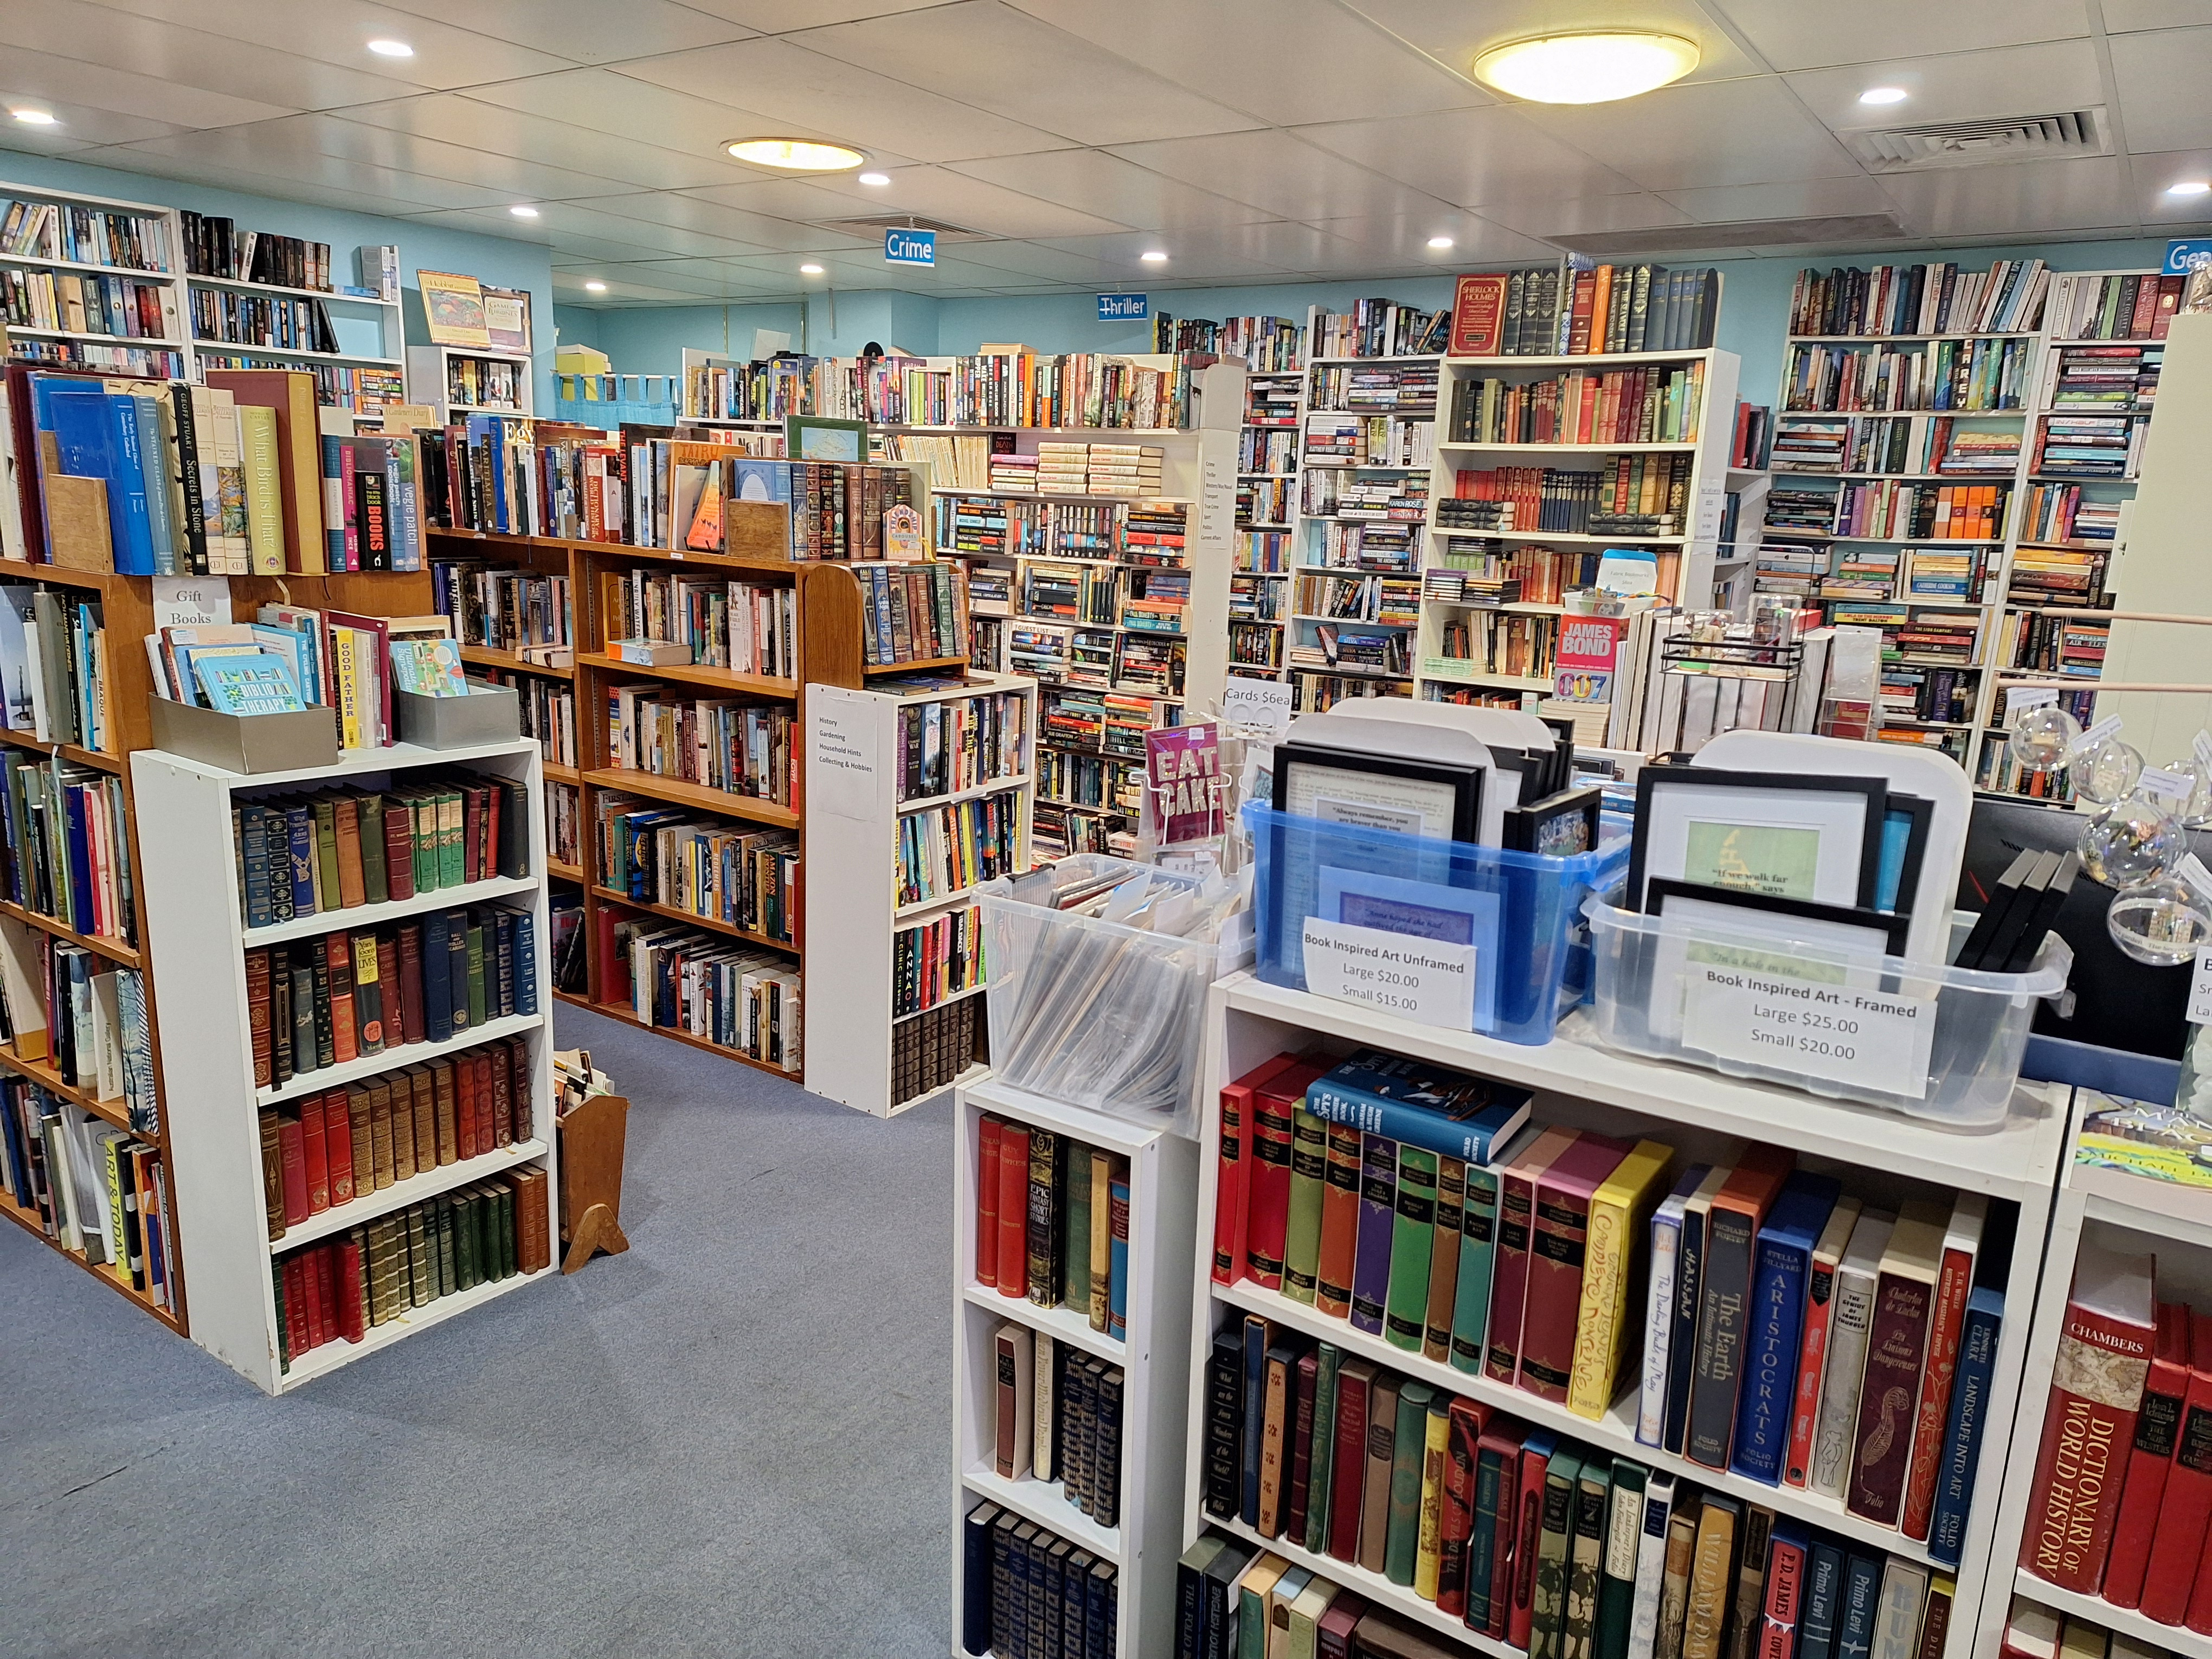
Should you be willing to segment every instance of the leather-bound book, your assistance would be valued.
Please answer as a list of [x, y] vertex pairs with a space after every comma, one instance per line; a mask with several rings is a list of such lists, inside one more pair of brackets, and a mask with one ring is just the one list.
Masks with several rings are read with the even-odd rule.
[[368, 1080], [373, 1124], [380, 1120], [389, 1125], [392, 1169], [394, 1181], [411, 1179], [417, 1172], [415, 1156], [415, 1142], [412, 1129], [411, 1091], [394, 1092], [389, 1079], [380, 1077]]
[[272, 1060], [270, 1035], [270, 955], [264, 949], [246, 952], [245, 968], [249, 1004], [249, 1026], [254, 1082], [257, 1087], [270, 1087], [272, 1078]]
[[341, 796], [333, 802], [333, 810], [340, 906], [352, 908], [366, 902], [357, 799], [350, 796]]
[[515, 1123], [514, 1085], [509, 1068], [509, 1056], [502, 1046], [486, 1056], [486, 1065], [490, 1075], [494, 1105], [494, 1143], [495, 1147], [503, 1147], [513, 1144], [518, 1138]]
[[453, 1067], [449, 1060], [441, 1060], [429, 1066], [435, 1109], [438, 1161], [441, 1166], [459, 1160], [459, 1117], [457, 1095]]
[[361, 1258], [359, 1243], [351, 1236], [337, 1242], [335, 1250], [334, 1291], [338, 1317], [338, 1335], [346, 1341], [359, 1343], [366, 1334], [365, 1315], [360, 1293]]
[[425, 1023], [422, 946], [422, 931], [420, 924], [408, 923], [397, 929], [399, 1041], [409, 1045], [431, 1040]]
[[514, 1136], [518, 1142], [535, 1138], [538, 1132], [532, 1092], [534, 1076], [527, 1039], [520, 1036], [507, 1039], [505, 1044], [511, 1084]]
[[356, 1040], [360, 1053], [365, 1056], [380, 1054], [386, 1045], [382, 982], [377, 938], [372, 932], [352, 935], [349, 943], [349, 964], [353, 976]]
[[348, 935], [333, 933], [323, 941], [327, 967], [329, 1013], [334, 1063], [344, 1063], [358, 1057], [359, 1051], [354, 1008], [352, 969], [349, 957]]
[[374, 1187], [378, 1191], [389, 1188], [395, 1180], [389, 1092], [388, 1089], [380, 1092], [372, 1087], [365, 1091], [368, 1097]]
[[319, 1034], [320, 1029], [315, 991], [315, 974], [310, 962], [295, 960], [289, 970], [291, 981], [290, 1015], [293, 1029], [292, 1050], [295, 1073], [319, 1069], [332, 1062], [321, 1052]]
[[331, 1200], [323, 1097], [311, 1097], [301, 1102], [298, 1107], [302, 1159], [309, 1214], [318, 1214], [330, 1208]]
[[258, 1113], [265, 1212], [269, 1237], [272, 1240], [283, 1237], [286, 1225], [286, 1211], [278, 1112], [273, 1108], [262, 1108]]
[[456, 1056], [451, 1068], [453, 1079], [458, 1155], [463, 1161], [477, 1156], [484, 1149], [478, 1142], [477, 1110], [475, 1070], [466, 1055]]
[[388, 896], [392, 902], [410, 899], [416, 895], [413, 844], [413, 814], [411, 804], [401, 798], [392, 796], [385, 799], [380, 815], [383, 830], [385, 872]]
[[389, 897], [386, 863], [386, 842], [383, 821], [384, 799], [380, 794], [371, 793], [356, 797], [365, 902], [372, 905], [386, 903]]
[[348, 1120], [353, 1170], [353, 1188], [356, 1196], [367, 1195], [376, 1188], [373, 1127], [368, 1090], [356, 1084], [343, 1091]]
[[306, 1172], [302, 1129], [296, 1115], [287, 1113], [279, 1115], [278, 1132], [286, 1226], [305, 1224], [312, 1212]]
[[291, 1006], [292, 978], [289, 952], [280, 946], [269, 954], [269, 1005], [266, 1014], [270, 1039], [272, 1085], [281, 1088], [294, 1076], [293, 1051], [294, 1021]]
[[437, 911], [428, 914], [422, 927], [422, 989], [424, 1005], [426, 1040], [435, 1043], [448, 1041], [453, 1034], [451, 982], [452, 964], [447, 912]]
[[[1844, 1491], [1847, 1511], [1879, 1523], [1894, 1525], [1901, 1516], [1916, 1407], [1927, 1356], [1948, 1206], [1910, 1200], [1903, 1206], [1881, 1261], [1869, 1328], [1850, 1474]], [[2105, 1519], [2107, 1528], [2118, 1497], [2115, 1480]], [[2130, 1405], [2122, 1436], [2132, 1433], [2134, 1408]], [[2087, 1585], [2068, 1585], [2094, 1593], [2094, 1575]], [[2148, 1317], [2143, 1352], [2148, 1354]]]
[[334, 1206], [351, 1201], [355, 1194], [354, 1158], [348, 1097], [343, 1090], [331, 1090], [321, 1097], [326, 1155], [326, 1164], [331, 1204]]

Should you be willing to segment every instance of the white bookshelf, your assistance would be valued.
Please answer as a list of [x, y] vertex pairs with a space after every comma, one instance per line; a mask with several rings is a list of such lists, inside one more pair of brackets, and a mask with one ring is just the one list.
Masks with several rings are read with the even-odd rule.
[[[2065, 1142], [2064, 1091], [2023, 1084], [2003, 1127], [1984, 1135], [1956, 1135], [1929, 1123], [1796, 1091], [1650, 1061], [1597, 1046], [1583, 1014], [1571, 1015], [1552, 1042], [1537, 1048], [1422, 1025], [1352, 1004], [1273, 986], [1243, 973], [1212, 986], [1207, 1010], [1188, 1408], [1193, 1423], [1205, 1422], [1207, 1356], [1215, 1334], [1255, 1312], [1444, 1393], [1482, 1401], [1520, 1420], [1920, 1564], [1957, 1577], [1950, 1651], [1968, 1652], [1984, 1601], [2014, 1414], [2028, 1348], [2027, 1319], [2040, 1273], [2051, 1188]], [[1633, 1376], [1605, 1419], [1595, 1422], [1522, 1391], [1404, 1351], [1246, 1279], [1225, 1287], [1211, 1276], [1221, 1087], [1277, 1054], [1317, 1048], [1336, 1054], [1365, 1044], [1534, 1090], [1536, 1121], [1660, 1140], [1675, 1150], [1678, 1168], [1692, 1162], [1731, 1161], [1747, 1140], [1790, 1148], [1802, 1167], [1838, 1176], [1848, 1191], [1885, 1207], [1912, 1194], [1972, 1190], [2019, 1206], [2018, 1231], [1966, 1541], [1958, 1569], [1934, 1567], [1923, 1545], [1847, 1514], [1838, 1502], [1802, 1489], [1772, 1486], [1636, 1443]], [[1474, 1634], [1401, 1585], [1210, 1514], [1204, 1507], [1205, 1444], [1194, 1433], [1186, 1449], [1182, 1543], [1186, 1547], [1211, 1528], [1243, 1537], [1450, 1638], [1467, 1651], [1521, 1659], [1520, 1651]], [[1997, 1576], [2011, 1588], [2009, 1561]]]
[[[1296, 586], [1301, 471], [1308, 380], [1303, 362], [1297, 368], [1248, 372], [1246, 416], [1240, 428], [1240, 448], [1249, 434], [1282, 433], [1289, 438], [1288, 467], [1276, 471], [1240, 470], [1237, 477], [1240, 495], [1247, 483], [1270, 493], [1279, 483], [1284, 507], [1281, 514], [1238, 509], [1231, 560], [1230, 628], [1253, 629], [1256, 636], [1271, 638], [1275, 663], [1272, 668], [1230, 660], [1229, 675], [1280, 682], [1286, 677], [1285, 645], [1293, 629], [1291, 599]], [[1291, 425], [1255, 420], [1251, 396], [1263, 384], [1273, 389], [1288, 384], [1297, 391]], [[1279, 570], [1260, 568], [1259, 538], [1279, 535], [1285, 553]], [[1234, 613], [1238, 597], [1245, 597], [1254, 614], [1242, 617]]]
[[[1192, 1269], [1199, 1164], [1197, 1146], [1179, 1136], [983, 1080], [958, 1090], [955, 1159], [955, 1256], [953, 1652], [959, 1655], [965, 1587], [963, 1519], [980, 1501], [995, 1502], [1113, 1564], [1118, 1571], [1117, 1659], [1152, 1659], [1175, 1651], [1176, 1563], [1182, 1549], [1182, 1514], [1177, 1494], [1184, 1468], [1190, 1330], [1186, 1298]], [[974, 1267], [981, 1118], [986, 1114], [1025, 1122], [1125, 1158], [1130, 1168], [1126, 1338], [1119, 1340], [1091, 1330], [1088, 1320], [1066, 1306], [1047, 1310], [977, 1283]], [[1008, 1321], [1121, 1367], [1124, 1378], [1117, 1526], [1098, 1527], [1065, 1498], [1058, 1482], [1003, 1480], [994, 1473], [995, 1332]]]
[[[835, 1005], [812, 1004], [806, 1084], [810, 1091], [878, 1116], [893, 1116], [939, 1091], [902, 1097], [896, 1089], [894, 1049], [898, 1028], [931, 1012], [896, 1016], [893, 939], [898, 931], [974, 905], [972, 885], [902, 906], [895, 885], [896, 854], [903, 818], [961, 801], [998, 797], [1016, 811], [1016, 869], [1028, 868], [1038, 710], [1036, 684], [1024, 678], [970, 672], [960, 685], [913, 693], [809, 684], [805, 690], [805, 867], [803, 933], [810, 983], [831, 988]], [[902, 714], [907, 711], [988, 696], [1013, 698], [1024, 710], [1018, 769], [950, 793], [902, 801], [898, 799]], [[975, 1002], [978, 1038], [981, 1036], [982, 994], [979, 987], [933, 1005], [944, 1007], [964, 997]], [[959, 1079], [983, 1074], [979, 1063]]]
[[[343, 324], [354, 319], [375, 327], [376, 348], [369, 351], [325, 350], [195, 337], [195, 363], [204, 375], [204, 360], [236, 357], [246, 359], [246, 367], [316, 371], [373, 369], [404, 371], [400, 300], [192, 273], [186, 276], [187, 289], [216, 296], [258, 297], [280, 302], [310, 301], [322, 304], [336, 336]], [[337, 404], [367, 423], [381, 421], [381, 406], [361, 409], [358, 384]]]
[[[2158, 1299], [2212, 1308], [2212, 1191], [2073, 1163], [2070, 1149], [2083, 1118], [2109, 1103], [2106, 1097], [2086, 1089], [2075, 1091], [2069, 1120], [2068, 1152], [2053, 1206], [2040, 1285], [2027, 1321], [2027, 1385], [2018, 1392], [2010, 1437], [2014, 1453], [2002, 1471], [2002, 1493], [1990, 1572], [1981, 1589], [1982, 1608], [1972, 1659], [1992, 1659], [2000, 1652], [2008, 1609], [2014, 1595], [2190, 1659], [2212, 1659], [2212, 1638], [2115, 1606], [2095, 1595], [2063, 1589], [2018, 1566], [2033, 1488], [2052, 1371], [2063, 1328], [2077, 1255], [2085, 1237], [2131, 1254], [2155, 1255]], [[1978, 1488], [1977, 1511], [1992, 1496]], [[2114, 1462], [2124, 1471], [2127, 1449], [2120, 1448]], [[2014, 1319], [2008, 1299], [2006, 1339]]]
[[193, 378], [181, 224], [177, 210], [158, 204], [0, 181], [0, 197], [14, 202], [143, 216], [158, 222], [166, 246], [146, 252], [159, 261], [154, 269], [62, 258], [58, 230], [24, 252], [0, 253], [0, 282], [14, 275], [113, 278], [150, 285], [161, 291], [162, 331], [157, 336], [120, 335], [64, 327], [65, 315], [5, 323], [9, 337], [20, 343], [10, 353], [11, 361], [46, 367], [22, 348], [46, 345], [71, 351], [69, 366], [85, 366], [137, 374], [122, 362], [82, 363], [85, 352], [167, 352], [173, 356], [173, 372], [155, 371], [162, 378]]
[[[405, 371], [410, 401], [432, 408], [441, 425], [459, 421], [471, 414], [493, 414], [527, 417], [535, 416], [533, 359], [530, 355], [444, 345], [410, 345], [406, 348]], [[519, 396], [514, 404], [463, 403], [449, 397], [449, 366], [460, 360], [514, 367]]]
[[[241, 775], [162, 750], [139, 750], [130, 758], [138, 809], [163, 830], [143, 843], [141, 883], [149, 927], [165, 944], [154, 971], [163, 1012], [174, 1030], [193, 1033], [188, 1063], [165, 1072], [167, 1154], [179, 1236], [191, 1239], [191, 1339], [269, 1395], [285, 1393], [406, 1337], [559, 1271], [558, 1203], [551, 1083], [548, 920], [542, 874], [440, 889], [385, 905], [331, 911], [301, 922], [249, 930], [243, 927], [231, 813], [234, 796], [335, 785], [384, 789], [416, 769], [463, 769], [525, 783], [529, 793], [530, 869], [546, 870], [542, 780], [537, 742], [528, 739], [440, 750], [406, 745], [344, 751], [337, 765], [296, 772]], [[244, 952], [266, 944], [495, 900], [532, 916], [538, 1012], [490, 1019], [445, 1042], [413, 1044], [297, 1075], [289, 1085], [255, 1089]], [[258, 1108], [515, 1036], [527, 1037], [532, 1072], [526, 1114], [518, 1106], [515, 1143], [398, 1182], [268, 1236]], [[272, 1263], [303, 1246], [526, 1164], [546, 1173], [551, 1266], [443, 1297], [368, 1329], [359, 1344], [337, 1339], [295, 1357], [289, 1371], [280, 1370]]]

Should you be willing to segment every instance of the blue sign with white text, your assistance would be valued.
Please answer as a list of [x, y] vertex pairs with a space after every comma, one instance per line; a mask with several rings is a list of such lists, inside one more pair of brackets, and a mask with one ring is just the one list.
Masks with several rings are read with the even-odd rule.
[[934, 267], [936, 232], [892, 228], [885, 231], [884, 256], [889, 264]]
[[1149, 319], [1148, 295], [1144, 294], [1099, 294], [1097, 297], [1097, 320], [1103, 322]]
[[2163, 272], [2168, 275], [2185, 275], [2193, 268], [2212, 263], [2212, 240], [2203, 239], [2172, 240], [2167, 245]]

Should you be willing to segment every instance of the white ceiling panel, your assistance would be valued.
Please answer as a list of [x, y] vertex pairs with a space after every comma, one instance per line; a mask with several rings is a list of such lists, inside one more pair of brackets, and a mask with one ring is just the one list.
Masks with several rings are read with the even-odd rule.
[[2128, 141], [2137, 152], [2166, 151], [2212, 144], [2212, 27], [2130, 33], [2110, 41], [2112, 63]]
[[[1170, 239], [1152, 234], [1047, 240], [1043, 245], [1097, 260], [1102, 279], [1141, 285], [1148, 282], [1255, 278], [1265, 280], [1301, 268], [1291, 256], [1316, 244], [1286, 240], [1284, 230], [1308, 228], [1262, 224], [1237, 226], [1182, 234]], [[1140, 255], [1158, 248], [1171, 256], [1164, 264], [1146, 264]]]
[[683, 0], [687, 6], [720, 19], [738, 22], [766, 33], [778, 33], [929, 8], [943, 3], [943, 0]]
[[[887, 169], [891, 184], [879, 190], [847, 184], [835, 191], [844, 198], [842, 205], [822, 216], [850, 217], [878, 213], [908, 213], [933, 218], [995, 236], [1041, 237], [1103, 234], [1126, 228], [1121, 223], [1037, 196], [1031, 196], [944, 167], [912, 167]], [[694, 193], [736, 204], [745, 203], [749, 191], [742, 187]]]
[[477, 150], [529, 157], [533, 161], [648, 189], [677, 190], [750, 177], [750, 172], [725, 159], [676, 151], [481, 102], [461, 94], [433, 94], [380, 104], [348, 106], [344, 119], [391, 129]]
[[[1492, 98], [1468, 76], [1455, 74], [1332, 0], [1012, 0], [1020, 9], [1121, 57], [1158, 67], [1168, 77], [1216, 101], [1282, 125], [1487, 105]], [[1285, 66], [1285, 73], [1255, 72], [1261, 52]]]
[[1887, 175], [1880, 180], [1886, 193], [1898, 204], [1911, 231], [1923, 236], [1972, 235], [2127, 227], [2134, 222], [2125, 161], [2117, 157], [2092, 157]]
[[134, 116], [171, 130], [218, 126], [270, 118], [292, 113], [295, 107], [249, 100], [189, 84], [178, 85], [150, 75], [10, 45], [0, 57], [0, 76], [24, 94], [41, 99]]
[[808, 31], [795, 38], [811, 50], [886, 76], [902, 76], [949, 96], [1082, 143], [1109, 144], [1142, 138], [1231, 131], [1257, 125], [1251, 117], [1186, 90], [1134, 64], [994, 0], [959, 0], [934, 9]]
[[441, 191], [474, 199], [478, 194], [446, 182], [380, 174], [375, 169], [346, 168], [327, 161], [328, 175], [313, 179], [281, 176], [249, 165], [228, 165], [196, 155], [164, 153], [159, 147], [112, 148], [84, 158], [103, 165], [182, 180], [210, 187], [405, 219], [418, 212], [433, 210], [425, 199]]
[[1324, 218], [1429, 211], [1444, 205], [1437, 198], [1383, 177], [1278, 129], [1117, 146], [1115, 153], [1141, 166], [1268, 210], [1282, 218], [1310, 223]]
[[23, 66], [17, 56], [11, 54], [0, 62], [0, 104], [43, 108], [57, 117], [57, 125], [40, 128], [9, 121], [0, 133], [0, 146], [31, 153], [60, 155], [103, 145], [176, 135], [191, 129], [114, 110], [78, 103], [52, 96], [40, 89], [40, 78], [26, 82], [20, 78]]
[[2178, 228], [2212, 221], [2212, 194], [2174, 198], [2165, 193], [2168, 185], [2178, 181], [2212, 181], [2212, 146], [2193, 150], [2136, 155], [2129, 159], [2133, 182], [2135, 210], [2146, 227], [2156, 226], [2164, 234], [2173, 234]]
[[1002, 272], [1006, 282], [1079, 283], [1088, 283], [1097, 272], [1097, 260], [1093, 256], [1073, 253], [1024, 240], [959, 244], [957, 250], [963, 260]]
[[327, 153], [317, 128], [331, 118], [304, 115], [242, 126], [206, 130], [121, 146], [113, 157], [116, 165], [128, 167], [144, 155], [162, 155], [179, 163], [198, 163], [354, 193], [363, 198], [387, 197], [387, 210], [404, 213], [412, 209], [449, 209], [504, 204], [512, 198], [484, 186]]
[[1813, 0], [1711, 0], [1712, 9], [1736, 26], [1771, 69], [1787, 70], [1878, 60], [1893, 53], [1898, 42], [1910, 42], [1915, 55], [1980, 50], [1996, 46], [2071, 38], [2089, 33], [2083, 0], [1952, 0], [1952, 3], [1929, 3], [1929, 0], [1852, 0], [1847, 4], [1823, 4]]
[[1574, 145], [1648, 190], [1676, 190], [1846, 175], [1862, 171], [1836, 138], [1813, 119], [1775, 78], [1676, 85], [1627, 101], [1584, 106], [1520, 106], [1531, 123], [1559, 141]]
[[1343, 0], [1346, 3], [1454, 70], [1471, 76], [1475, 58], [1492, 46], [1526, 37], [1578, 28], [1644, 29], [1673, 33], [1697, 42], [1701, 60], [1692, 80], [1724, 79], [1759, 72], [1763, 66], [1739, 48], [1725, 28], [1696, 0], [1487, 0], [1486, 3], [1469, 4], [1467, 0]]
[[658, 53], [699, 49], [751, 35], [751, 27], [674, 0], [623, 0], [617, 6], [602, 0], [384, 0], [398, 10], [581, 64], [599, 64]]
[[615, 194], [622, 191], [623, 180], [566, 170], [490, 149], [465, 147], [383, 126], [362, 124], [334, 114], [298, 116], [285, 125], [306, 131], [325, 155], [471, 184], [502, 195], [510, 202], [528, 203]]
[[465, 229], [550, 245], [557, 237], [565, 247], [587, 247], [605, 256], [635, 258], [678, 255], [697, 257], [755, 254], [766, 251], [756, 244], [623, 216], [595, 205], [549, 201], [542, 206], [538, 220], [518, 222], [501, 208], [466, 210], [422, 216]]
[[[771, 179], [751, 173], [745, 179], [693, 190], [690, 195], [759, 215], [802, 222], [848, 218], [870, 212], [886, 201], [888, 191], [858, 185], [852, 174], [817, 174]], [[891, 210], [918, 211], [907, 203], [890, 203]]]
[[2104, 31], [2109, 34], [2143, 30], [2212, 24], [2212, 0], [2104, 0], [2101, 8]]
[[[1333, 219], [1317, 222], [1316, 228], [1374, 256], [1404, 264], [1434, 266], [1440, 271], [1463, 270], [1478, 262], [1550, 261], [1558, 258], [1557, 247], [1472, 214], [1449, 211], [1442, 219], [1389, 217]], [[1455, 245], [1449, 250], [1431, 250], [1426, 245], [1430, 236], [1450, 235]]]
[[1662, 198], [1702, 224], [1725, 224], [1753, 221], [1882, 213], [1893, 205], [1877, 180], [1867, 176], [1850, 177], [1661, 192]]
[[623, 74], [717, 102], [740, 102], [776, 123], [769, 131], [776, 135], [828, 137], [869, 150], [884, 149], [927, 161], [1050, 148], [1054, 136], [959, 102], [902, 79], [872, 72], [781, 39], [763, 39], [623, 64]]
[[1635, 182], [1547, 135], [1525, 119], [1517, 107], [1492, 107], [1299, 128], [1296, 136], [1449, 203], [1473, 209], [1512, 200], [1627, 192], [1638, 188]]
[[[603, 69], [580, 69], [562, 73], [471, 88], [470, 99], [573, 125], [589, 131], [633, 138], [647, 134], [655, 145], [729, 161], [721, 147], [748, 130], [767, 131], [768, 118], [646, 83]], [[729, 162], [741, 174], [755, 172]]]
[[1187, 184], [1101, 150], [1077, 148], [950, 163], [951, 170], [1051, 201], [1076, 203], [1109, 220], [1136, 228], [1155, 229], [1255, 222], [1275, 216], [1267, 209], [1239, 202]]
[[[1797, 72], [1782, 77], [1789, 88], [1825, 124], [1838, 132], [1925, 122], [1975, 120], [1999, 113], [2021, 115], [2082, 109], [2103, 103], [2105, 95], [2094, 43], [2082, 39]], [[1910, 94], [1902, 103], [1872, 107], [1858, 102], [1861, 93], [1875, 86], [1900, 88]]]
[[1642, 192], [1498, 205], [1483, 216], [1519, 233], [1535, 237], [1565, 237], [1589, 233], [1649, 228], [1690, 223], [1690, 216], [1655, 193]]
[[746, 244], [745, 252], [802, 252], [841, 250], [866, 246], [880, 246], [880, 239], [824, 229], [811, 224], [748, 211], [698, 196], [659, 192], [632, 192], [574, 204], [627, 218]]
[[[614, 274], [591, 279], [583, 272], [556, 270], [553, 278], [554, 296], [557, 304], [601, 307], [655, 305], [678, 305], [696, 303], [700, 296], [692, 290], [659, 282], [632, 280], [620, 273], [624, 268], [614, 267]], [[592, 293], [584, 289], [586, 280], [600, 280], [607, 283], [605, 293]]]

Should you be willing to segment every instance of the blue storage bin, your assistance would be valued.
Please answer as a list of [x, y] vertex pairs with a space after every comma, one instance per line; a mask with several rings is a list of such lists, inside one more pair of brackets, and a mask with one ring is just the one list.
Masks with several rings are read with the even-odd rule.
[[1592, 977], [1589, 934], [1581, 908], [1589, 895], [1624, 880], [1629, 859], [1631, 829], [1626, 818], [1604, 817], [1597, 850], [1566, 858], [1521, 853], [1285, 815], [1255, 801], [1243, 809], [1255, 850], [1256, 975], [1268, 983], [1306, 990], [1304, 940], [1306, 919], [1345, 921], [1344, 900], [1357, 898], [1360, 925], [1393, 921], [1382, 930], [1476, 947], [1473, 1030], [1522, 1045], [1550, 1042], [1559, 1019], [1589, 995]]

